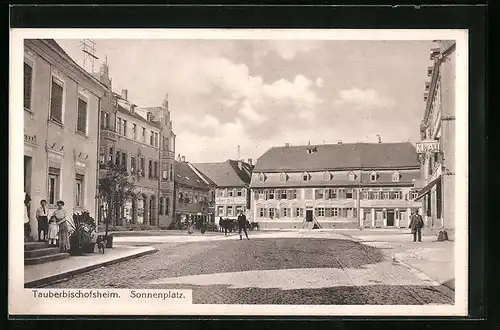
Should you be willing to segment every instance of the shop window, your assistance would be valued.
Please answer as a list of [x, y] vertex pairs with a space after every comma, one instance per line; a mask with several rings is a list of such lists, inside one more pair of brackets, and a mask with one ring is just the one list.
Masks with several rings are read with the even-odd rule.
[[32, 65], [26, 62], [24, 62], [24, 108], [31, 111], [32, 109], [32, 91], [33, 73], [33, 69]]
[[55, 121], [61, 124], [64, 122], [62, 118], [63, 114], [64, 90], [64, 86], [63, 82], [52, 76], [51, 97], [50, 118]]

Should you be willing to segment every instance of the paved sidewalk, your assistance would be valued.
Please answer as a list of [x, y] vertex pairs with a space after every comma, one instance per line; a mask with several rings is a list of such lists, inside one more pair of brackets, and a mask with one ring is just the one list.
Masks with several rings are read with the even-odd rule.
[[455, 271], [454, 242], [450, 241], [438, 242], [436, 235], [423, 236], [421, 244], [412, 242], [412, 235], [409, 233], [394, 232], [390, 233], [384, 232], [378, 232], [371, 230], [361, 231], [341, 232], [366, 245], [374, 246], [383, 250], [387, 255], [416, 270], [423, 273], [432, 279], [452, 290], [455, 290]]
[[105, 250], [105, 254], [95, 253], [82, 256], [71, 256], [70, 258], [46, 263], [37, 265], [29, 265], [24, 267], [24, 282], [26, 288], [39, 287], [58, 280], [112, 264], [156, 252], [155, 248], [147, 246], [143, 247], [134, 247], [130, 246], [114, 245], [113, 248]]

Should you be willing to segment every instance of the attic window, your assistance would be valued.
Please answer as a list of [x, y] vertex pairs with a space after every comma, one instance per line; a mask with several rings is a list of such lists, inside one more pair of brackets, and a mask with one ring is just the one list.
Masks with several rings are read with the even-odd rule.
[[348, 176], [350, 181], [354, 181], [356, 178], [356, 176], [354, 172], [349, 172]]
[[286, 173], [281, 173], [280, 176], [280, 181], [284, 181], [283, 182], [287, 181], [288, 177]]
[[396, 173], [393, 173], [392, 177], [392, 181], [395, 182], [399, 182], [401, 178], [401, 176], [399, 172], [394, 172]]
[[324, 180], [327, 181], [332, 180], [333, 178], [333, 174], [330, 172], [325, 172], [323, 176]]
[[307, 149], [307, 153], [310, 154], [315, 153], [313, 152], [317, 152], [317, 147], [308, 147]]
[[258, 176], [258, 181], [260, 182], [264, 182], [265, 180], [265, 175], [262, 173], [261, 172]]
[[372, 171], [370, 175], [370, 181], [374, 182], [377, 181], [378, 177], [378, 174], [374, 171]]
[[302, 180], [305, 181], [309, 181], [310, 179], [310, 175], [307, 173], [303, 173], [302, 176]]

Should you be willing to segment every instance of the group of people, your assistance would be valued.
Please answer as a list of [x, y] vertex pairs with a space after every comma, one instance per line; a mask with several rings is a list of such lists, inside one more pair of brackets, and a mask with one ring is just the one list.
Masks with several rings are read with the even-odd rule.
[[[40, 202], [40, 207], [36, 210], [35, 214], [37, 225], [37, 233], [38, 241], [43, 242], [47, 242], [52, 246], [58, 246], [61, 252], [69, 252], [70, 248], [70, 239], [71, 221], [67, 214], [67, 212], [64, 208], [65, 203], [61, 200], [56, 203], [57, 209], [55, 210], [49, 216], [49, 210], [47, 207], [47, 201], [43, 198]], [[25, 206], [24, 211], [24, 229], [25, 241], [30, 240], [34, 235], [29, 215], [30, 214], [31, 198], [26, 192], [24, 202]]]
[[[242, 211], [240, 211], [237, 219], [238, 233], [239, 231], [240, 240], [242, 240], [242, 233], [243, 231], [247, 239], [249, 239], [247, 231], [248, 226], [249, 228], [249, 223], [245, 215], [244, 215]], [[232, 232], [233, 227], [233, 223], [232, 220], [228, 219], [229, 218], [223, 219], [221, 216], [219, 219], [219, 225], [220, 231], [225, 233], [226, 237], [228, 234], [228, 232]]]

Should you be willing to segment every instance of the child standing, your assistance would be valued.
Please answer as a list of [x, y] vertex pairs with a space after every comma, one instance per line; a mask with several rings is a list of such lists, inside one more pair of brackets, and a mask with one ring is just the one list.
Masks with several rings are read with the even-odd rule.
[[49, 244], [55, 246], [57, 246], [57, 242], [58, 236], [59, 226], [58, 226], [56, 217], [53, 215], [50, 219], [48, 227], [48, 236]]

